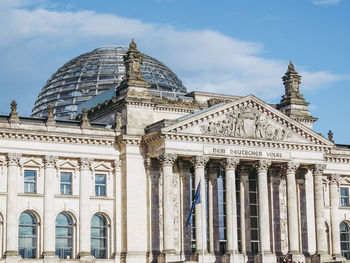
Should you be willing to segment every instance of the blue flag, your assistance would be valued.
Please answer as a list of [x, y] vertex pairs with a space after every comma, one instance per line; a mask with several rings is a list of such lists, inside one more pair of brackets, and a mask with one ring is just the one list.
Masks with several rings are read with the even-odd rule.
[[195, 205], [201, 203], [200, 194], [200, 181], [197, 187], [195, 195], [193, 200], [192, 203], [190, 214], [187, 220], [187, 221], [185, 226], [186, 228], [189, 223], [191, 219], [192, 215], [195, 211]]

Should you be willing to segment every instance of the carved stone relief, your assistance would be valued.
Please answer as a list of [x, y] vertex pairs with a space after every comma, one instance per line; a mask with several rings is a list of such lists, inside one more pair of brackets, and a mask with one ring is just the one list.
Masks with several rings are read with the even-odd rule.
[[273, 140], [282, 141], [291, 136], [287, 131], [279, 126], [269, 119], [266, 113], [262, 113], [256, 109], [255, 109], [250, 106], [245, 106], [227, 113], [224, 119], [216, 121], [211, 121], [201, 126], [202, 132], [207, 135], [214, 135], [234, 137], [247, 138], [251, 138], [269, 140]]
[[286, 184], [286, 178], [282, 177], [280, 181], [279, 191], [280, 195], [279, 194], [280, 204], [280, 216], [281, 246], [281, 250], [283, 254], [287, 254], [288, 252], [288, 228], [287, 209], [287, 205]]

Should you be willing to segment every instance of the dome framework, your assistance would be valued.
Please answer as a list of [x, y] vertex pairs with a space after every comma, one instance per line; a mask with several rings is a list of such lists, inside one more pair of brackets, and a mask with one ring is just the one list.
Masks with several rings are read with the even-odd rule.
[[[78, 105], [112, 88], [116, 88], [121, 82], [125, 74], [125, 68], [124, 57], [127, 52], [127, 48], [120, 46], [105, 46], [79, 56], [66, 63], [53, 74], [42, 89], [33, 107], [32, 112], [32, 117], [46, 117], [49, 103], [53, 106], [53, 113], [56, 119], [74, 119], [77, 113]], [[186, 93], [186, 89], [178, 78], [167, 66], [155, 59], [147, 55], [141, 53], [143, 58], [141, 70], [143, 77], [150, 85], [150, 91], [153, 96], [175, 97]]]

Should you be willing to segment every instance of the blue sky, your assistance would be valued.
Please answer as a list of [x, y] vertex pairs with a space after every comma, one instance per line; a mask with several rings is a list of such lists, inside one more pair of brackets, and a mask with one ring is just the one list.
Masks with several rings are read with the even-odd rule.
[[220, 0], [216, 1], [198, 0], [135, 0], [131, 1], [107, 0], [0, 0], [0, 84], [1, 94], [0, 114], [8, 114], [11, 100], [16, 98], [20, 115], [29, 115], [36, 98], [48, 78], [61, 66], [70, 59], [103, 45], [112, 44], [127, 45], [133, 36], [136, 40], [139, 50], [163, 62], [176, 73], [190, 91], [195, 90], [237, 95], [254, 94], [267, 102], [278, 103], [285, 90], [281, 80], [291, 58], [302, 78], [301, 91], [309, 102], [312, 115], [320, 119], [315, 123], [314, 129], [326, 136], [329, 129], [333, 130], [336, 142], [350, 144], [350, 112], [349, 108], [350, 90], [350, 0]]

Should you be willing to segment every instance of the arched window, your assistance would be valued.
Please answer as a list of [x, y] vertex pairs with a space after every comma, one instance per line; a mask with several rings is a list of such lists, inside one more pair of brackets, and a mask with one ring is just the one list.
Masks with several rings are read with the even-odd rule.
[[22, 257], [23, 258], [36, 258], [37, 252], [37, 220], [35, 216], [31, 213], [29, 212], [25, 212], [23, 213], [22, 213], [19, 219], [18, 244], [19, 253]]
[[105, 217], [103, 215], [99, 214], [95, 214], [92, 218], [91, 223], [91, 254], [97, 259], [102, 259], [107, 258], [107, 221]]
[[58, 257], [62, 259], [71, 258], [72, 258], [73, 244], [73, 221], [70, 215], [69, 215], [65, 213], [60, 213], [56, 218], [56, 245], [55, 252]]
[[340, 238], [341, 252], [344, 257], [348, 260], [350, 259], [350, 238], [349, 227], [347, 223], [343, 222], [341, 222], [340, 227]]

